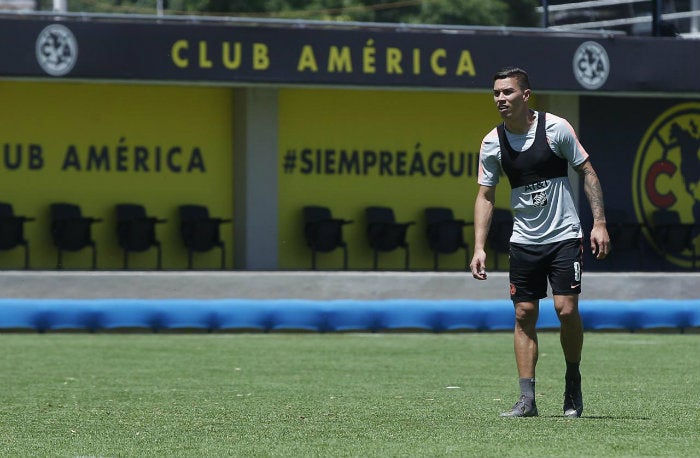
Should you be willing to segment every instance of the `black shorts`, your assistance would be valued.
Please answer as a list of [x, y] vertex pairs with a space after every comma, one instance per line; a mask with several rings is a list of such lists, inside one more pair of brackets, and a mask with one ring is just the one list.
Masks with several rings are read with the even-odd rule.
[[550, 284], [554, 295], [561, 295], [580, 294], [581, 290], [582, 256], [583, 248], [581, 239], [571, 239], [550, 244], [532, 245], [510, 243], [510, 289], [511, 299], [515, 302], [535, 300], [547, 297], [547, 280]]

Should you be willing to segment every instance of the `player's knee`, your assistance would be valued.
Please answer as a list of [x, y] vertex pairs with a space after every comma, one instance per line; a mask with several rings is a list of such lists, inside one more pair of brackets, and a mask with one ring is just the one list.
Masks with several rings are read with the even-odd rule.
[[515, 321], [523, 327], [527, 327], [531, 324], [537, 322], [538, 309], [530, 304], [518, 304], [515, 309]]
[[568, 305], [561, 308], [557, 311], [560, 321], [575, 321], [580, 320], [580, 315], [577, 307], [573, 305]]

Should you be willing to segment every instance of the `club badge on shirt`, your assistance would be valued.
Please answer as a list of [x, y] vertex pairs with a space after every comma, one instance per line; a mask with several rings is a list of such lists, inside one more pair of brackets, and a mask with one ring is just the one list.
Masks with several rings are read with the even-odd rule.
[[547, 196], [545, 192], [537, 192], [539, 193], [534, 193], [530, 196], [532, 196], [532, 202], [533, 206], [539, 207], [543, 207], [548, 205], [548, 201]]

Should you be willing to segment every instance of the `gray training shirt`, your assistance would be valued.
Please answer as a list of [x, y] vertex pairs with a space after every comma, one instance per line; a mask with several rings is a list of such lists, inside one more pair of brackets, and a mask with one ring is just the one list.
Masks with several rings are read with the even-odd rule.
[[[552, 243], [583, 236], [568, 176], [550, 178], [512, 188], [510, 202], [514, 217], [513, 232], [510, 241], [514, 243], [529, 244]], [[574, 167], [581, 165], [588, 159], [588, 154], [580, 143], [571, 125], [565, 119], [546, 112], [545, 117], [546, 123], [545, 127], [546, 141], [552, 152], [558, 157], [564, 159]], [[500, 143], [496, 127], [483, 138], [480, 151], [478, 181], [480, 185], [493, 187], [497, 185], [503, 168]], [[527, 134], [513, 134], [505, 130], [506, 136], [511, 148], [518, 152], [526, 151], [534, 144], [540, 116], [535, 112], [535, 120]]]

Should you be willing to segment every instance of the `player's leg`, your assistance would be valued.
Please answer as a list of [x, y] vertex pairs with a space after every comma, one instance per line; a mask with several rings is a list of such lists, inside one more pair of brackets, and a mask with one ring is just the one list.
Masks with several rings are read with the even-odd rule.
[[579, 294], [581, 290], [581, 268], [582, 246], [579, 240], [572, 241], [562, 242], [552, 265], [552, 270], [550, 274], [550, 282], [552, 286], [555, 309], [560, 322], [560, 340], [566, 363], [564, 402], [564, 414], [568, 417], [580, 417], [583, 410], [581, 383], [580, 365], [584, 338], [582, 321], [579, 310]]
[[538, 339], [536, 329], [536, 325], [539, 313], [539, 300], [534, 301], [519, 301], [514, 304], [515, 312], [514, 347], [515, 358], [519, 377], [520, 397], [511, 410], [500, 414], [505, 417], [529, 417], [538, 415], [535, 397], [535, 373], [538, 356]]
[[565, 416], [573, 418], [581, 417], [583, 410], [580, 365], [583, 343], [583, 330], [582, 321], [578, 309], [578, 295], [554, 295], [555, 308], [561, 324], [560, 333], [560, 340], [566, 362], [564, 401], [563, 411]]
[[538, 340], [536, 328], [539, 312], [539, 301], [521, 301], [514, 304], [515, 314], [514, 348], [518, 373], [520, 378], [535, 378], [535, 371], [538, 358]]
[[539, 246], [523, 246], [513, 244], [511, 248], [510, 266], [511, 298], [514, 304], [515, 321], [514, 336], [514, 351], [519, 378], [520, 398], [510, 411], [505, 412], [500, 416], [515, 417], [535, 416], [538, 414], [535, 399], [535, 375], [538, 356], [538, 342], [536, 328], [539, 312], [539, 299], [546, 296], [546, 272], [542, 267]]
[[578, 295], [554, 295], [554, 306], [560, 322], [560, 340], [564, 356], [567, 362], [580, 363], [583, 344], [583, 325], [578, 306]]

